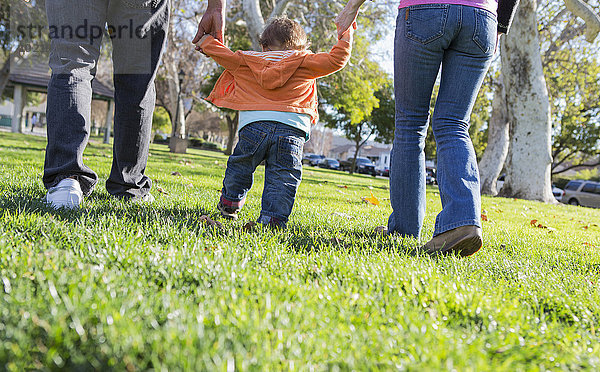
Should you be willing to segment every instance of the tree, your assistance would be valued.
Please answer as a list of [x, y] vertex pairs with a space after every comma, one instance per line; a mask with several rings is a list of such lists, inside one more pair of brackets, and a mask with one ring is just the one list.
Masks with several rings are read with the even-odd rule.
[[562, 50], [555, 52], [545, 65], [546, 76], [551, 97], [553, 129], [553, 139], [552, 154], [554, 160], [552, 164], [552, 175], [559, 174], [583, 165], [592, 167], [600, 164], [598, 157], [600, 153], [599, 143], [600, 139], [600, 100], [600, 64], [597, 59], [598, 48], [588, 48], [579, 43], [571, 46], [571, 50]]
[[[508, 118], [510, 125], [510, 143], [506, 166], [507, 179], [501, 192], [503, 196], [517, 197], [552, 202], [551, 186], [550, 182], [552, 157], [550, 152], [551, 128], [551, 119], [548, 92], [541, 62], [540, 41], [536, 19], [537, 4], [535, 0], [526, 0], [521, 3], [511, 33], [502, 41], [502, 73], [506, 89], [506, 105], [509, 109]], [[561, 17], [571, 13], [586, 20], [586, 40], [593, 40], [600, 30], [600, 19], [595, 15], [590, 7], [581, 0], [566, 0], [567, 10], [558, 5], [559, 11], [555, 11], [547, 24], [548, 28], [555, 28]], [[565, 40], [571, 39], [578, 34], [572, 31], [562, 32], [558, 38], [549, 44], [548, 51], [552, 52], [559, 49]], [[553, 2], [551, 9], [556, 8], [557, 2]], [[497, 159], [502, 164], [504, 159]]]
[[[171, 137], [174, 142], [187, 137], [185, 119], [189, 111], [185, 110], [184, 103], [185, 97], [197, 100], [202, 100], [197, 93], [198, 89], [208, 77], [213, 67], [211, 63], [198, 52], [195, 52], [190, 40], [190, 31], [197, 26], [201, 16], [200, 9], [201, 5], [193, 0], [173, 0], [169, 33], [161, 66], [156, 79], [157, 105], [162, 106], [167, 112], [172, 124]], [[180, 87], [179, 78], [180, 71], [184, 72], [184, 78]], [[172, 152], [176, 146], [171, 146]], [[190, 10], [198, 10], [196, 13]]]

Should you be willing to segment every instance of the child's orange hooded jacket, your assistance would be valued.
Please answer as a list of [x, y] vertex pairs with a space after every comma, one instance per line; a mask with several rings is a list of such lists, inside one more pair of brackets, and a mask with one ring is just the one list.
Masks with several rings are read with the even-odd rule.
[[349, 60], [351, 52], [351, 44], [340, 39], [329, 53], [320, 53], [314, 54], [309, 51], [285, 51], [283, 59], [276, 61], [266, 59], [267, 53], [241, 51], [233, 52], [226, 47], [219, 41], [209, 36], [200, 46], [203, 52], [226, 69], [217, 82], [207, 100], [218, 106], [236, 110], [265, 110], [291, 112], [309, 114], [314, 125], [318, 120], [318, 105], [316, 79], [333, 73], [342, 69]]

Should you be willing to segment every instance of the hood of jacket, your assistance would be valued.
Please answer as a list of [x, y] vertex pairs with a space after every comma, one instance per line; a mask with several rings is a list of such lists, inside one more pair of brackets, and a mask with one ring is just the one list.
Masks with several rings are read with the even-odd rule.
[[274, 89], [279, 88], [286, 84], [289, 79], [293, 75], [303, 62], [305, 57], [310, 52], [306, 51], [296, 51], [295, 53], [278, 61], [271, 61], [267, 59], [259, 53], [255, 54], [243, 54], [244, 61], [251, 71], [254, 77], [261, 87], [265, 89]]

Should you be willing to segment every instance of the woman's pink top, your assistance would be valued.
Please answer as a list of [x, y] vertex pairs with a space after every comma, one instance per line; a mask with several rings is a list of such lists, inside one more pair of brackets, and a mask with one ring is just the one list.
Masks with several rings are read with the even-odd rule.
[[416, 5], [431, 4], [446, 4], [463, 5], [475, 7], [487, 10], [496, 15], [498, 7], [498, 0], [401, 0], [399, 8], [404, 8], [410, 6]]

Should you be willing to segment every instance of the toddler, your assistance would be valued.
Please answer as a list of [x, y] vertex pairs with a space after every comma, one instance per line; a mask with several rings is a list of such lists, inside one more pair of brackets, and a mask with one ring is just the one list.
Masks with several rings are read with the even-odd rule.
[[302, 177], [302, 159], [303, 147], [310, 134], [311, 126], [318, 122], [316, 79], [343, 69], [350, 57], [354, 28], [350, 27], [329, 53], [311, 53], [308, 49], [307, 35], [298, 23], [287, 18], [275, 18], [268, 23], [260, 38], [263, 52], [245, 51], [233, 52], [211, 36], [206, 34], [197, 44], [198, 49], [225, 68], [207, 100], [218, 106], [239, 111], [239, 141], [228, 161], [220, 200], [217, 207], [225, 218], [236, 219], [245, 201], [246, 196], [253, 183], [253, 175], [256, 167], [265, 160], [265, 181], [259, 223], [284, 228], [291, 213], [296, 193]]

